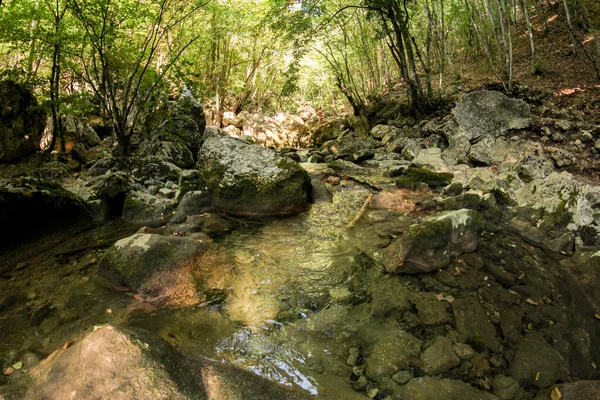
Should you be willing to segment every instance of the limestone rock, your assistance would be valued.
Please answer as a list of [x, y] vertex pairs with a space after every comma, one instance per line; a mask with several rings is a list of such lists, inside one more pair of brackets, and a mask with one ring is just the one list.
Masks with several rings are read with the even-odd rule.
[[393, 241], [387, 249], [388, 256], [387, 271], [393, 273], [421, 273], [428, 272], [444, 267], [449, 264], [451, 257], [474, 251], [479, 243], [479, 235], [484, 226], [483, 219], [476, 211], [465, 209], [454, 211], [447, 211], [426, 219], [420, 224], [411, 225], [403, 235]]
[[396, 127], [388, 125], [377, 125], [371, 129], [370, 135], [374, 138], [380, 140], [389, 135], [398, 136], [401, 134], [402, 130]]
[[143, 158], [150, 155], [156, 158], [173, 164], [182, 169], [188, 169], [194, 167], [194, 159], [192, 153], [184, 143], [177, 142], [157, 141], [148, 141], [141, 144], [136, 153]]
[[309, 395], [271, 382], [247, 372], [213, 361], [180, 355], [164, 341], [145, 331], [107, 325], [98, 328], [70, 347], [56, 351], [52, 356], [28, 372], [33, 381], [23, 397], [28, 400], [41, 399], [64, 399], [66, 394], [80, 400], [105, 399], [145, 399], [168, 400], [214, 399], [231, 400], [239, 399], [252, 400], [266, 399], [291, 400], [310, 399]]
[[519, 129], [527, 129], [531, 124], [531, 113], [529, 105], [521, 100], [510, 98], [501, 93], [493, 91], [482, 90], [470, 93], [464, 96], [454, 109], [453, 114], [459, 126], [459, 132], [463, 135], [470, 141], [478, 140], [486, 136], [499, 136], [510, 130]]
[[172, 218], [175, 205], [172, 200], [161, 198], [139, 191], [134, 191], [127, 194], [124, 204], [122, 217], [124, 221], [143, 226], [156, 227], [166, 224]]
[[40, 143], [46, 122], [46, 115], [42, 108], [38, 106], [38, 103], [32, 92], [23, 86], [11, 81], [1, 81], [0, 87], [0, 161], [11, 161], [36, 152], [40, 150]]
[[259, 218], [290, 215], [305, 211], [308, 207], [311, 185], [308, 173], [295, 162], [263, 147], [248, 144], [233, 138], [208, 138], [199, 154], [198, 166], [215, 205], [219, 210], [231, 214]]
[[431, 375], [436, 375], [442, 373], [459, 365], [460, 364], [460, 360], [453, 351], [451, 343], [445, 337], [437, 336], [429, 347], [427, 347], [421, 355], [421, 365], [426, 374]]
[[103, 255], [98, 270], [98, 275], [118, 287], [123, 287], [137, 291], [147, 298], [159, 299], [181, 290], [196, 290], [191, 286], [194, 279], [190, 276], [189, 269], [198, 257], [202, 255], [208, 246], [205, 242], [193, 238], [164, 236], [156, 234], [136, 234], [118, 241]]
[[519, 384], [513, 379], [504, 375], [500, 374], [495, 376], [492, 382], [493, 391], [496, 396], [501, 400], [511, 400], [519, 390], [520, 388]]
[[[555, 400], [557, 397], [557, 393], [560, 393], [560, 400], [573, 400], [596, 399], [600, 398], [600, 380], [590, 381], [582, 381], [559, 384], [552, 388], [540, 391], [534, 400]], [[552, 394], [554, 391], [554, 397]]]
[[474, 388], [470, 385], [461, 381], [446, 379], [437, 379], [429, 377], [424, 377], [420, 378], [414, 378], [400, 390], [401, 399], [406, 400], [498, 400], [497, 397], [491, 394]]
[[439, 172], [442, 171], [448, 171], [448, 167], [443, 158], [442, 157], [442, 150], [438, 148], [429, 148], [421, 151], [412, 161], [413, 165], [424, 168]]
[[458, 332], [465, 335], [475, 344], [481, 348], [487, 348], [493, 351], [498, 351], [500, 348], [500, 343], [497, 337], [495, 328], [490, 321], [482, 306], [477, 302], [468, 298], [454, 300], [452, 307], [456, 322], [456, 328]]
[[559, 377], [562, 364], [562, 358], [559, 353], [555, 350], [547, 343], [542, 335], [538, 333], [532, 333], [526, 335], [524, 339], [518, 346], [514, 356], [510, 363], [509, 372], [511, 376], [522, 386], [534, 386], [540, 389], [548, 388], [554, 384]]

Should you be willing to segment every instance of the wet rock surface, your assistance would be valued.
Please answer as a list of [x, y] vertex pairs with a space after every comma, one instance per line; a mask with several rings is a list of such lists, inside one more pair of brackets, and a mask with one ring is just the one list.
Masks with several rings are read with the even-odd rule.
[[[149, 338], [140, 341], [151, 345], [132, 364], [156, 369], [156, 381], [142, 381], [108, 365], [93, 373], [111, 372], [153, 391], [153, 397], [197, 398], [210, 389], [222, 397], [240, 396], [226, 372], [235, 367], [253, 372], [239, 379], [265, 394], [261, 398], [295, 398], [275, 387], [269, 390], [255, 374], [323, 399], [513, 399], [596, 398], [600, 353], [597, 258], [599, 249], [598, 188], [577, 178], [568, 162], [569, 141], [580, 140], [579, 149], [593, 150], [597, 132], [565, 116], [541, 120], [542, 129], [528, 126], [531, 115], [522, 102], [489, 95], [510, 109], [498, 117], [480, 110], [468, 111], [484, 121], [471, 120], [471, 130], [494, 128], [482, 136], [468, 139], [456, 110], [419, 123], [406, 119], [360, 133], [345, 125], [331, 126], [319, 148], [268, 150], [250, 143], [258, 140], [225, 138], [218, 128], [207, 129], [199, 163], [189, 165], [191, 153], [182, 142], [162, 139], [152, 142], [154, 155], [141, 154], [122, 172], [119, 161], [92, 147], [74, 180], [56, 175], [56, 182], [82, 197], [98, 219], [98, 227], [77, 233], [60, 233], [4, 254], [0, 268], [0, 368], [0, 397], [22, 398], [29, 389], [36, 396], [69, 378], [75, 391], [84, 390], [75, 378], [55, 372], [81, 360], [64, 358], [56, 368], [52, 363], [70, 350], [42, 363], [54, 373], [31, 373], [34, 364], [99, 325], [110, 323], [116, 328], [126, 355], [138, 345], [129, 333], [143, 328], [170, 345], [168, 352]], [[168, 367], [172, 358], [187, 368], [180, 356], [209, 361], [214, 381]], [[237, 131], [262, 122], [249, 114], [226, 122]], [[58, 156], [47, 160], [45, 174], [61, 168], [68, 160]], [[258, 222], [244, 216], [283, 216], [287, 217]], [[154, 346], [162, 356], [150, 358]]]

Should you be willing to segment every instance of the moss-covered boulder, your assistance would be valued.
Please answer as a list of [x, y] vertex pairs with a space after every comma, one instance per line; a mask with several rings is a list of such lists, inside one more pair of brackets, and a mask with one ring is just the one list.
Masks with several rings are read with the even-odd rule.
[[396, 187], [401, 188], [415, 189], [421, 184], [427, 184], [430, 188], [435, 189], [442, 188], [450, 184], [454, 176], [452, 173], [438, 173], [422, 168], [410, 167], [403, 170], [402, 174], [396, 179]]
[[311, 185], [308, 173], [296, 162], [280, 155], [274, 151], [230, 137], [214, 137], [206, 140], [198, 156], [198, 168], [213, 199], [214, 204], [220, 211], [234, 215], [257, 218], [292, 215], [306, 210], [309, 204]]
[[11, 180], [0, 180], [0, 226], [4, 227], [2, 237], [5, 239], [0, 242], [0, 249], [12, 243], [19, 242], [50, 231], [65, 228], [76, 223], [89, 222], [91, 218], [85, 203], [79, 198], [59, 185], [41, 179], [31, 178], [20, 178]]
[[419, 224], [411, 225], [406, 232], [392, 242], [387, 249], [388, 260], [386, 268], [389, 273], [425, 273], [444, 267], [449, 264], [452, 257], [474, 251], [477, 247], [484, 222], [480, 215], [475, 210], [461, 209], [462, 210], [444, 212], [426, 219]]
[[163, 236], [156, 234], [144, 234], [140, 233], [117, 241], [105, 254], [101, 260], [98, 270], [98, 275], [117, 287], [132, 289], [138, 292], [148, 299], [160, 299], [174, 295], [180, 290], [186, 290], [194, 285], [190, 272], [191, 268], [199, 257], [206, 251], [207, 242], [189, 237], [179, 237]]
[[40, 150], [40, 143], [46, 122], [46, 114], [42, 108], [38, 106], [37, 100], [30, 90], [12, 81], [2, 81], [0, 84], [0, 161], [10, 161], [36, 152]]
[[204, 111], [202, 106], [195, 98], [190, 95], [185, 95], [176, 101], [169, 101], [150, 116], [146, 123], [145, 129], [147, 133], [147, 140], [154, 142], [170, 142], [181, 143], [188, 147], [192, 154], [196, 154], [204, 142], [205, 136], [206, 121]]

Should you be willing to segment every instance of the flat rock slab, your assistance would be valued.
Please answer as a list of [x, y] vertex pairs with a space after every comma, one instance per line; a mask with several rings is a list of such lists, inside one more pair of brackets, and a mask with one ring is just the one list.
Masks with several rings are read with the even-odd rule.
[[258, 218], [292, 215], [304, 211], [308, 208], [311, 185], [308, 173], [296, 162], [280, 155], [274, 151], [230, 137], [213, 137], [207, 139], [198, 155], [198, 167], [215, 204], [218, 209], [228, 214]]
[[165, 342], [144, 331], [135, 331], [107, 325], [97, 329], [69, 348], [55, 352], [30, 372], [33, 381], [24, 397], [27, 400], [41, 399], [54, 400], [70, 399], [87, 400], [97, 399], [128, 400], [132, 399], [177, 400], [199, 399], [204, 400], [270, 400], [297, 400], [313, 398], [307, 394], [275, 384], [245, 371], [207, 360], [185, 357], [179, 354]]
[[483, 90], [466, 94], [453, 110], [453, 114], [459, 127], [459, 133], [463, 135], [473, 143], [486, 136], [499, 136], [510, 130], [521, 129], [525, 129], [530, 126], [532, 117], [529, 105], [522, 100], [510, 98], [499, 92]]

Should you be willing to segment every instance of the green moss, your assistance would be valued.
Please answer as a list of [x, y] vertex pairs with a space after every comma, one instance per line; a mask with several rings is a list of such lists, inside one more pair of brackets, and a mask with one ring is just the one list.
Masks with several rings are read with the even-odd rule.
[[438, 173], [430, 171], [426, 169], [420, 168], [408, 167], [396, 181], [396, 186], [400, 188], [405, 188], [416, 189], [419, 183], [424, 183], [433, 189], [436, 189], [447, 186], [451, 182], [454, 177], [452, 173]]
[[413, 244], [423, 248], [433, 248], [442, 246], [448, 242], [448, 234], [452, 228], [452, 221], [448, 217], [443, 219], [427, 221], [420, 224], [410, 226], [407, 232], [404, 234], [406, 239]]

